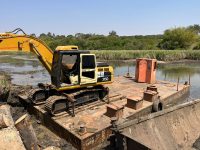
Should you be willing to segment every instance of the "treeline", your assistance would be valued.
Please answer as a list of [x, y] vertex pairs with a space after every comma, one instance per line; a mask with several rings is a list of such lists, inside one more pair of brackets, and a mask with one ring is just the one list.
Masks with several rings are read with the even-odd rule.
[[140, 36], [123, 36], [113, 35], [111, 32], [108, 36], [102, 35], [92, 34], [88, 34], [78, 33], [74, 35], [70, 35], [66, 36], [62, 35], [55, 35], [51, 33], [47, 33], [49, 34], [42, 34], [38, 37], [46, 43], [48, 44], [51, 49], [55, 49], [58, 45], [75, 45], [79, 46], [79, 49], [96, 50], [141, 50], [148, 49], [152, 50], [154, 49], [158, 49], [157, 44], [161, 41], [162, 35], [158, 35]]
[[116, 32], [114, 31], [109, 32], [108, 36], [103, 35], [91, 34], [78, 33], [74, 35], [56, 35], [50, 32], [46, 34], [43, 33], [38, 37], [42, 40], [52, 49], [55, 49], [57, 46], [62, 45], [75, 45], [79, 46], [79, 49], [96, 50], [151, 50], [168, 49], [172, 50], [177, 49], [200, 49], [200, 40], [199, 36], [200, 30], [200, 26], [198, 25], [191, 25], [193, 26], [175, 28], [166, 30], [163, 35], [150, 35], [142, 36], [144, 35], [128, 36], [118, 36]]

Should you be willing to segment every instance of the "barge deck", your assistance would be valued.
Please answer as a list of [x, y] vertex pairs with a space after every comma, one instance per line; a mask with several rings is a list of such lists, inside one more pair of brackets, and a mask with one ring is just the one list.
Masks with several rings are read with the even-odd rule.
[[[61, 137], [65, 139], [78, 149], [91, 149], [104, 142], [112, 133], [110, 129], [111, 125], [111, 121], [113, 117], [121, 118], [126, 119], [132, 119], [140, 117], [147, 114], [151, 113], [154, 104], [155, 96], [162, 104], [162, 109], [167, 107], [172, 102], [174, 102], [181, 98], [185, 97], [189, 93], [190, 85], [178, 83], [178, 92], [177, 89], [177, 83], [174, 83], [166, 81], [158, 81], [152, 86], [146, 83], [139, 83], [135, 82], [133, 78], [129, 78], [121, 76], [119, 77], [115, 77], [114, 83], [108, 86], [110, 90], [109, 98], [110, 103], [108, 104], [102, 101], [96, 101], [86, 104], [75, 109], [75, 117], [73, 117], [67, 113], [63, 114], [59, 116], [50, 116], [45, 109], [43, 104], [35, 106], [31, 105], [27, 107], [30, 113], [34, 114], [43, 124]], [[26, 103], [26, 95], [22, 98]], [[153, 89], [147, 90], [147, 87], [153, 87]], [[129, 98], [130, 104], [127, 103]], [[144, 95], [147, 94], [147, 96]]]

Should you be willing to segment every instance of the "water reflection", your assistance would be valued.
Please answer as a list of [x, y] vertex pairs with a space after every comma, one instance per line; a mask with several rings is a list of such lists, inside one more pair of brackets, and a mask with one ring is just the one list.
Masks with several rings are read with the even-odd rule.
[[120, 61], [107, 61], [108, 64], [112, 66], [113, 66], [114, 69], [119, 67], [130, 66], [130, 67], [134, 65], [135, 65], [135, 61], [126, 61], [128, 62]]
[[190, 75], [191, 77], [197, 73], [199, 72], [198, 68], [196, 68], [184, 65], [183, 64], [179, 65], [174, 65], [174, 64], [172, 65], [161, 65], [159, 68], [159, 69], [164, 77], [165, 80], [170, 79], [177, 79], [178, 77], [181, 78], [186, 78]]

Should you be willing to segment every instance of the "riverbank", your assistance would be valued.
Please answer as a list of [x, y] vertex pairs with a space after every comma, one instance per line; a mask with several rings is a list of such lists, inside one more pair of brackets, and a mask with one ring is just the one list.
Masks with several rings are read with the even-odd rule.
[[156, 59], [160, 61], [172, 61], [185, 60], [183, 59], [190, 60], [200, 60], [200, 51], [196, 50], [97, 50], [93, 50], [90, 52], [96, 54], [97, 59], [104, 60], [127, 60], [139, 58], [145, 57], [143, 58], [152, 58]]
[[[159, 65], [160, 64], [173, 64], [188, 63], [200, 63], [200, 60], [196, 60], [186, 59], [182, 59], [180, 60], [167, 61], [163, 61], [159, 60], [157, 61]], [[124, 62], [122, 63], [127, 63], [134, 62], [135, 64], [136, 60], [137, 59], [130, 59], [126, 60], [117, 60], [119, 61]], [[115, 62], [116, 60], [112, 60]], [[113, 61], [108, 61], [111, 62]]]
[[[108, 61], [106, 60], [113, 61], [111, 60], [123, 61], [125, 62], [134, 60], [137, 58], [151, 58], [156, 59], [161, 63], [182, 61], [183, 62], [195, 60], [200, 60], [200, 50], [91, 50], [90, 52], [95, 54], [98, 60]], [[5, 62], [21, 63], [21, 61], [28, 60], [32, 61], [33, 60], [37, 60], [34, 55], [28, 53], [20, 52], [15, 52], [3, 51], [5, 52], [0, 52], [0, 62], [2, 62], [7, 63]], [[21, 58], [25, 56], [27, 58]], [[15, 57], [16, 55], [19, 57]], [[14, 57], [10, 57], [13, 56], [15, 56]]]
[[11, 79], [10, 76], [3, 72], [1, 72], [0, 75], [0, 102], [2, 102], [6, 101], [9, 95], [10, 87], [11, 83]]

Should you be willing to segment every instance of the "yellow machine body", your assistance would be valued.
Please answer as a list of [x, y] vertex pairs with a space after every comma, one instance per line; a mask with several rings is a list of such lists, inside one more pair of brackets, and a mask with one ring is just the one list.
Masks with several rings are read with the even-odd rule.
[[[39, 59], [50, 74], [51, 76], [52, 72], [52, 71], [54, 52], [59, 51], [70, 51], [70, 50], [74, 51], [78, 50], [78, 46], [71, 45], [65, 46], [58, 46], [55, 51], [52, 51], [44, 42], [39, 39], [35, 37], [24, 34], [16, 34], [8, 32], [6, 33], [1, 33], [0, 36], [0, 51], [16, 51], [31, 52], [35, 53], [38, 57], [38, 59]], [[55, 88], [59, 91], [75, 89], [90, 86], [94, 86], [99, 85], [108, 84], [112, 83], [114, 74], [113, 73], [113, 68], [110, 66], [99, 66], [95, 64], [95, 68], [92, 69], [95, 71], [95, 78], [91, 80], [86, 77], [81, 78], [81, 80], [80, 84], [68, 85], [62, 84], [59, 86], [55, 86]], [[103, 81], [99, 82], [98, 83], [97, 79], [102, 73], [103, 75], [105, 71], [111, 73], [110, 76], [111, 76], [108, 81], [106, 78], [102, 78]], [[80, 76], [82, 75], [82, 71], [90, 71], [92, 70], [82, 69], [80, 67]], [[95, 59], [96, 63], [96, 58], [94, 54], [87, 54], [88, 55], [94, 55]], [[82, 62], [80, 62], [80, 66], [82, 66]], [[85, 54], [81, 54], [81, 55], [85, 55]]]

